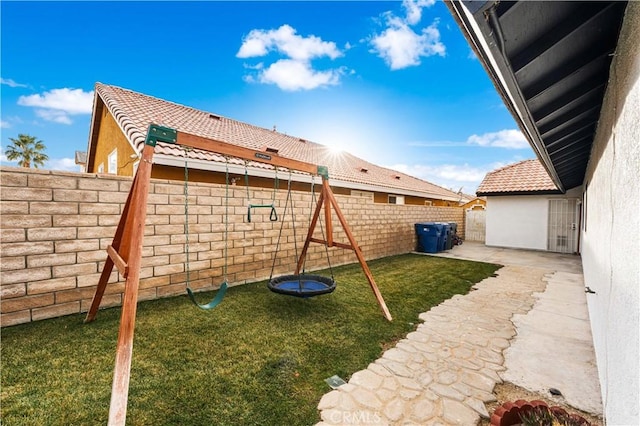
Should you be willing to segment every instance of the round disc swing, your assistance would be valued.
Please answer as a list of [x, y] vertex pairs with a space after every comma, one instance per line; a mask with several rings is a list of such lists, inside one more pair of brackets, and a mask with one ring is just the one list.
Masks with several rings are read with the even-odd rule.
[[[303, 266], [302, 273], [286, 275], [274, 278], [273, 275], [274, 270], [283, 229], [284, 221], [282, 219], [275, 252], [270, 277], [267, 285], [268, 289], [275, 293], [302, 298], [308, 298], [330, 293], [334, 291], [336, 287], [328, 252], [328, 247], [325, 245], [327, 260], [330, 269], [331, 277], [305, 273], [306, 257]], [[293, 202], [291, 195], [291, 171], [289, 171], [289, 176], [287, 188], [287, 195], [283, 215], [283, 219], [286, 217], [289, 202], [291, 199], [291, 213], [295, 252], [296, 260], [298, 257], [298, 253]], [[314, 184], [313, 176], [311, 189], [312, 195], [312, 207], [315, 199]], [[324, 231], [321, 226], [322, 233], [324, 238]]]
[[225, 168], [225, 210], [224, 253], [224, 258], [223, 275], [224, 279], [213, 299], [209, 302], [201, 305], [196, 299], [194, 293], [190, 287], [189, 233], [188, 196], [188, 166], [187, 161], [189, 149], [185, 148], [185, 177], [184, 181], [185, 217], [185, 233], [186, 239], [185, 243], [186, 263], [186, 288], [188, 296], [192, 303], [203, 310], [211, 310], [221, 303], [226, 293], [228, 287], [227, 276], [228, 253], [227, 255], [228, 241], [229, 191], [229, 169], [228, 165], [229, 161], [228, 157], [225, 157], [226, 161]]

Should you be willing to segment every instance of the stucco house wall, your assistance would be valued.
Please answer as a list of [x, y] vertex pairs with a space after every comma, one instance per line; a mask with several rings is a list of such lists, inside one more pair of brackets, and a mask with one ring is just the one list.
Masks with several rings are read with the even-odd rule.
[[548, 202], [546, 197], [542, 196], [491, 196], [487, 198], [486, 219], [486, 245], [493, 246], [546, 250], [546, 238]]
[[488, 196], [486, 212], [486, 245], [490, 246], [542, 250], [547, 250], [549, 199], [576, 199], [581, 197], [581, 188], [576, 188], [563, 195], [520, 195]]
[[639, 334], [640, 318], [640, 177], [640, 51], [637, 46], [640, 39], [640, 3], [629, 2], [615, 57], [612, 64], [608, 86], [585, 180], [585, 219], [582, 230], [582, 255], [585, 285], [595, 292], [587, 295], [606, 422], [611, 425], [623, 425], [640, 424], [639, 406], [640, 348]]

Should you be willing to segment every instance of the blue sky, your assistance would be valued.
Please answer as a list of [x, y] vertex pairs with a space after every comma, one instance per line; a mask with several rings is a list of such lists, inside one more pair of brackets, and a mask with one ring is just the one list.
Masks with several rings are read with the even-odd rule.
[[[114, 85], [268, 128], [341, 149], [380, 165], [393, 168], [449, 188], [473, 193], [487, 171], [534, 155], [442, 1], [428, 0], [394, 2], [327, 1], [323, 2], [1, 2], [1, 143], [3, 148], [21, 132], [37, 137], [45, 143], [50, 160], [45, 169], [75, 170], [74, 151], [86, 151], [95, 81]], [[4, 154], [0, 154], [1, 164], [7, 164]]]

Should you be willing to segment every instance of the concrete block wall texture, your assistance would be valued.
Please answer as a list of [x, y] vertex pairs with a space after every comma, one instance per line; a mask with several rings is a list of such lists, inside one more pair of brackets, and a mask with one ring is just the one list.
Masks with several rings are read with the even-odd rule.
[[[0, 251], [0, 296], [1, 326], [7, 326], [87, 311], [106, 258], [106, 248], [111, 243], [132, 182], [130, 177], [33, 170], [3, 167], [1, 171], [0, 226], [2, 237]], [[199, 183], [190, 183], [188, 189], [188, 236], [185, 231], [185, 206], [184, 183], [153, 179], [150, 186], [140, 282], [139, 300], [146, 300], [185, 294], [188, 268], [190, 286], [196, 291], [216, 289], [224, 279], [225, 253], [227, 257], [227, 282], [236, 285], [268, 279], [275, 258], [274, 276], [294, 273], [297, 254], [301, 252], [315, 204], [310, 193], [292, 191], [285, 216], [286, 190], [279, 190], [275, 202], [279, 217], [277, 223], [269, 220], [269, 209], [254, 209], [250, 223], [246, 221], [248, 203], [245, 188], [230, 186], [227, 206], [224, 185]], [[335, 195], [358, 244], [368, 260], [413, 251], [415, 247], [414, 223], [430, 221], [458, 222], [459, 233], [464, 234], [463, 208], [374, 204], [372, 197]], [[125, 280], [114, 270], [110, 277], [101, 308], [121, 304]], [[307, 256], [306, 271], [326, 268], [328, 264], [324, 246], [312, 243]], [[356, 257], [351, 250], [329, 248], [331, 266], [356, 262]], [[272, 190], [251, 188], [251, 203], [271, 203]], [[347, 243], [347, 239], [334, 212], [332, 216], [335, 241]], [[319, 222], [314, 234], [315, 238], [324, 238]], [[187, 236], [189, 263], [186, 250]]]

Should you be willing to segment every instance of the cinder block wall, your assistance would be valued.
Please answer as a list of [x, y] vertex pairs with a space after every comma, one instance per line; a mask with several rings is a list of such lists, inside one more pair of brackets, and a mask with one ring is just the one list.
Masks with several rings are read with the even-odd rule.
[[[106, 258], [106, 246], [111, 243], [132, 182], [131, 178], [100, 175], [44, 171], [1, 167], [1, 230], [0, 295], [1, 325], [6, 326], [87, 311]], [[227, 280], [232, 286], [268, 278], [275, 258], [274, 276], [291, 273], [295, 270], [296, 252], [300, 252], [305, 239], [314, 205], [310, 193], [292, 192], [286, 217], [282, 215], [286, 200], [286, 190], [279, 191], [276, 200], [279, 222], [270, 222], [268, 209], [253, 211], [251, 224], [246, 222], [247, 204], [245, 188], [230, 186], [227, 206], [224, 185], [193, 183], [188, 188], [189, 283], [194, 290], [216, 289], [222, 281], [227, 250]], [[152, 180], [148, 203], [140, 284], [139, 299], [145, 300], [184, 294], [187, 278], [184, 183], [164, 180]], [[373, 204], [373, 197], [335, 196], [366, 258], [371, 259], [413, 251], [415, 247], [414, 223], [429, 221], [458, 222], [458, 233], [464, 235], [463, 208]], [[101, 307], [121, 304], [124, 282], [117, 272], [112, 272]], [[324, 246], [311, 244], [306, 270], [326, 268], [328, 264]], [[329, 250], [331, 265], [356, 262], [353, 251], [333, 248]], [[251, 203], [270, 203], [272, 190], [251, 189]], [[334, 240], [347, 243], [347, 239], [334, 214]], [[318, 225], [315, 237], [323, 237]], [[225, 245], [225, 230], [229, 232]]]

